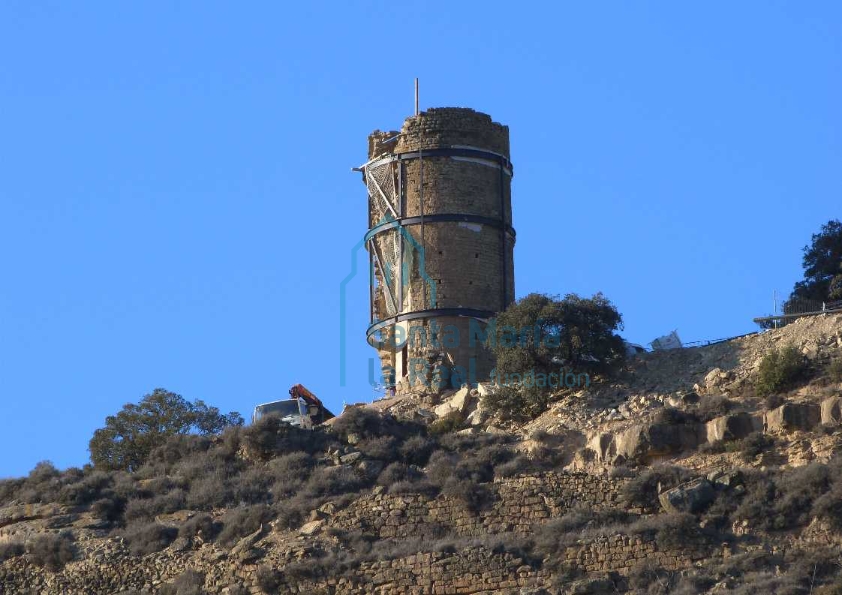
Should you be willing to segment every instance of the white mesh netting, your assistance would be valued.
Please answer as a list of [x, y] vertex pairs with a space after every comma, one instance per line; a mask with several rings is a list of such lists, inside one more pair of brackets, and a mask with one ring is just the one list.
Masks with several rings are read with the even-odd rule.
[[[397, 186], [395, 180], [395, 171], [393, 163], [386, 163], [373, 167], [369, 166], [365, 168], [366, 181], [372, 209], [373, 225], [398, 218], [398, 205]], [[397, 297], [399, 293], [398, 288], [401, 281], [399, 233], [399, 229], [391, 229], [376, 236], [372, 243], [382, 267], [381, 273], [384, 285], [378, 285], [379, 289], [385, 293], [384, 300], [389, 316], [395, 316], [398, 310]]]

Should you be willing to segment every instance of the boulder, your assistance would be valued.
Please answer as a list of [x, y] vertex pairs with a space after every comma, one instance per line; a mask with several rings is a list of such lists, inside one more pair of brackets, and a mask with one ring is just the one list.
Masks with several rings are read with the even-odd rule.
[[20, 522], [51, 517], [60, 514], [64, 511], [64, 507], [54, 503], [48, 504], [36, 504], [14, 505], [0, 508], [0, 527]]
[[439, 418], [443, 417], [455, 411], [462, 415], [465, 415], [474, 398], [471, 394], [471, 390], [468, 386], [464, 386], [453, 394], [447, 401], [435, 407], [434, 412]]
[[190, 548], [192, 544], [191, 539], [182, 536], [177, 538], [169, 547], [170, 551], [181, 552], [185, 551]]
[[704, 378], [704, 385], [707, 392], [709, 392], [727, 382], [730, 377], [729, 373], [717, 367], [709, 371]]
[[[446, 401], [452, 397], [457, 391], [454, 389], [448, 389], [443, 391], [442, 391], [438, 397], [438, 402], [442, 402]], [[435, 402], [437, 401], [432, 401]]]
[[376, 477], [383, 469], [385, 465], [384, 461], [376, 460], [362, 460], [356, 467], [364, 474], [370, 477]]
[[754, 417], [746, 413], [739, 413], [721, 416], [710, 421], [705, 424], [706, 438], [707, 442], [738, 440], [743, 438], [762, 427], [758, 418], [756, 423]]
[[645, 462], [665, 455], [676, 454], [685, 450], [696, 448], [705, 439], [704, 426], [693, 423], [684, 423], [674, 424], [659, 422], [649, 422], [635, 425], [628, 429], [617, 434], [614, 440], [617, 457], [639, 460]]
[[478, 383], [476, 389], [478, 394], [480, 398], [484, 397], [494, 392], [495, 388], [493, 384], [489, 383]]
[[465, 414], [468, 408], [475, 399], [476, 395], [472, 394], [472, 391], [469, 387], [465, 386], [455, 393], [450, 402], [451, 406], [461, 414]]
[[727, 471], [721, 470], [710, 473], [707, 478], [716, 488], [734, 488], [743, 485], [743, 474], [739, 471]]
[[842, 397], [831, 397], [821, 402], [821, 424], [836, 425], [842, 423]]
[[434, 412], [437, 418], [441, 418], [446, 416], [452, 412], [453, 409], [448, 401], [439, 405], [435, 407]]
[[597, 433], [588, 440], [586, 448], [595, 453], [597, 462], [609, 462], [614, 460], [616, 456], [616, 449], [614, 435], [609, 433]]
[[605, 417], [605, 421], [620, 421], [624, 419], [623, 415], [619, 413], [617, 409], [612, 408]]
[[466, 420], [469, 423], [473, 426], [480, 426], [486, 423], [489, 419], [491, 417], [489, 412], [482, 406], [482, 402], [478, 401], [475, 408], [467, 415]]
[[254, 547], [256, 542], [260, 540], [264, 532], [264, 527], [262, 524], [256, 531], [242, 538], [232, 549], [230, 553], [231, 557], [235, 558], [243, 562], [255, 559], [259, 556], [259, 551]]
[[765, 432], [775, 432], [808, 431], [820, 424], [822, 418], [821, 407], [814, 403], [787, 403], [764, 414], [763, 427]]
[[352, 464], [358, 461], [362, 457], [362, 453], [357, 451], [358, 452], [352, 452], [339, 457], [340, 462], [343, 464]]
[[425, 423], [430, 423], [436, 419], [436, 414], [432, 411], [423, 408], [419, 408], [413, 412], [412, 417], [413, 420], [418, 422]]
[[321, 530], [324, 520], [315, 520], [304, 524], [299, 530], [299, 533], [303, 535], [312, 536], [318, 534]]
[[715, 494], [713, 485], [705, 478], [695, 479], [663, 492], [659, 494], [659, 500], [665, 511], [672, 513], [680, 512], [697, 513], [702, 511], [713, 501]]
[[700, 400], [698, 393], [694, 391], [688, 391], [669, 396], [667, 399], [667, 404], [676, 408], [683, 408], [689, 405], [697, 404]]
[[317, 510], [322, 513], [329, 516], [334, 515], [337, 511], [337, 505], [333, 502], [327, 502], [318, 508]]

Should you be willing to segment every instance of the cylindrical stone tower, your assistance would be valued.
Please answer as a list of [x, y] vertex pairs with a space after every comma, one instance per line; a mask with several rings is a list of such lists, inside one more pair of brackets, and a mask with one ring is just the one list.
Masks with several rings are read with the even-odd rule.
[[373, 132], [369, 138], [369, 161], [361, 168], [369, 197], [369, 230], [365, 237], [370, 260], [371, 321], [366, 338], [378, 351], [385, 381], [399, 392], [426, 390], [435, 392], [451, 386], [487, 381], [495, 362], [485, 343], [486, 322], [514, 300], [513, 248], [515, 241], [511, 208], [512, 165], [510, 161], [508, 127], [492, 121], [489, 116], [467, 108], [435, 108], [406, 119], [400, 132]]

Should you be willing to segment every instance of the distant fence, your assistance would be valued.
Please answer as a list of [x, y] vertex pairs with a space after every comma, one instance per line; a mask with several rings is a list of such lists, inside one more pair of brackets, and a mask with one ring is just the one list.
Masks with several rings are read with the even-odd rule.
[[743, 334], [719, 339], [703, 340], [697, 341], [687, 342], [682, 345], [685, 347], [698, 347], [712, 345], [729, 341], [731, 340], [758, 334], [758, 331]]
[[783, 314], [755, 318], [752, 320], [764, 329], [775, 328], [786, 325], [801, 317], [812, 316], [833, 312], [842, 312], [842, 300], [823, 302], [825, 301], [796, 298], [785, 301], [782, 307]]
[[783, 303], [783, 315], [809, 314], [819, 312], [833, 311], [838, 309], [842, 309], [842, 300], [837, 301], [827, 302], [816, 300], [793, 298]]

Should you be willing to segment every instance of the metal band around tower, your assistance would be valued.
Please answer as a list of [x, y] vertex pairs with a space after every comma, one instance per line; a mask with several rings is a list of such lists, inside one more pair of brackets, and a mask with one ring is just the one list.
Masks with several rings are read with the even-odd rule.
[[415, 159], [433, 157], [454, 157], [487, 161], [497, 165], [508, 175], [513, 176], [513, 166], [510, 160], [502, 154], [477, 148], [464, 146], [454, 146], [452, 147], [424, 149], [393, 154], [371, 160], [360, 168], [371, 167], [376, 167], [397, 161], [405, 161]]
[[516, 238], [516, 233], [513, 227], [500, 219], [476, 215], [455, 213], [451, 214], [445, 214], [405, 217], [389, 220], [377, 225], [369, 230], [364, 237], [364, 241], [367, 242], [377, 235], [392, 228], [420, 224], [422, 220], [426, 223], [453, 222], [475, 223], [505, 230], [513, 240]]
[[486, 319], [493, 318], [498, 313], [490, 311], [474, 309], [468, 308], [457, 307], [453, 308], [443, 308], [422, 310], [403, 313], [386, 319], [380, 320], [369, 326], [366, 332], [366, 337], [369, 343], [372, 335], [379, 330], [396, 324], [400, 322], [420, 319], [440, 317], [463, 317], [479, 319]]

